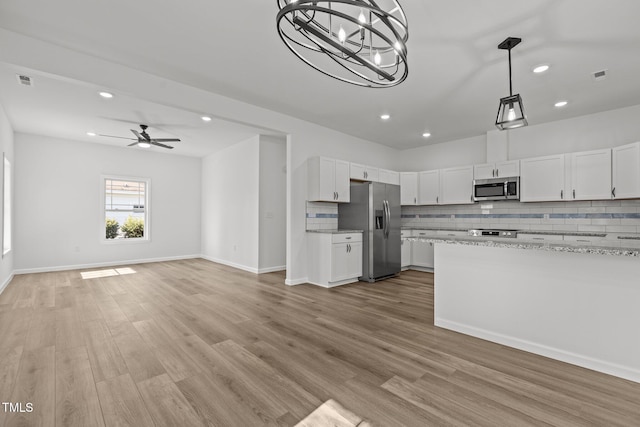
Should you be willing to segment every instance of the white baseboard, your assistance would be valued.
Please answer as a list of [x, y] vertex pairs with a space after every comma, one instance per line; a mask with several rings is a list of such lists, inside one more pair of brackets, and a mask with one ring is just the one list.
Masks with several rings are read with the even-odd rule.
[[434, 322], [436, 326], [451, 330], [482, 339], [511, 347], [589, 369], [640, 383], [640, 370], [597, 359], [532, 342], [474, 327], [440, 318], [436, 318]]
[[307, 278], [302, 278], [300, 279], [287, 279], [285, 280], [285, 284], [291, 286], [299, 285], [309, 283], [309, 282]]
[[200, 257], [206, 260], [216, 263], [232, 267], [238, 269], [256, 274], [258, 274], [259, 270], [255, 268], [232, 262], [225, 260], [212, 257], [205, 255], [201, 255]]
[[12, 280], [15, 274], [16, 273], [12, 272], [5, 281], [1, 284], [0, 285], [0, 294], [1, 294]]
[[258, 274], [269, 273], [273, 272], [284, 271], [286, 270], [286, 266], [276, 266], [272, 267], [262, 268], [258, 270]]
[[123, 265], [141, 264], [146, 263], [181, 260], [188, 259], [200, 258], [201, 254], [195, 254], [191, 255], [178, 256], [168, 257], [164, 257], [132, 260], [109, 261], [111, 262], [92, 263], [73, 265], [43, 267], [15, 270], [14, 274], [23, 274], [62, 271], [69, 270], [85, 269]]

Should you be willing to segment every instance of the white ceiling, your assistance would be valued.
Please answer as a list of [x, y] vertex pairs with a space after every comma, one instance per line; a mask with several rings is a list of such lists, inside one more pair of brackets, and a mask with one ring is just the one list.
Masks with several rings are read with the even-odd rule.
[[[636, 0], [454, 0], [446, 1], [400, 0], [409, 21], [408, 60], [410, 77], [397, 87], [382, 89], [360, 88], [321, 75], [294, 56], [279, 39], [275, 26], [276, 0], [157, 2], [149, 0], [119, 1], [39, 0], [35, 1], [3, 0], [0, 4], [0, 27], [5, 29], [181, 83], [317, 123], [359, 137], [401, 149], [480, 135], [493, 129], [499, 98], [508, 95], [507, 54], [496, 46], [508, 36], [522, 37], [523, 42], [512, 51], [514, 92], [522, 95], [530, 125], [640, 104], [640, 2]], [[27, 70], [35, 79], [35, 88], [19, 87], [15, 75], [22, 64], [0, 66], [0, 99], [17, 131], [122, 145], [122, 141], [85, 137], [86, 130], [127, 137], [138, 122], [149, 124], [152, 137], [181, 137], [174, 153], [201, 156], [265, 130], [250, 125], [219, 120], [206, 124], [199, 119], [197, 112], [174, 108], [170, 99], [151, 102], [133, 94], [117, 97], [107, 103], [95, 96], [97, 89], [88, 73], [82, 81], [59, 76], [47, 69]], [[542, 62], [552, 65], [548, 73], [533, 75], [531, 69]], [[593, 81], [591, 72], [608, 69], [608, 78], [603, 81]], [[570, 101], [568, 106], [559, 110], [552, 105], [562, 99]], [[380, 113], [391, 113], [391, 121], [381, 122]], [[426, 130], [433, 134], [428, 140], [420, 136]]]

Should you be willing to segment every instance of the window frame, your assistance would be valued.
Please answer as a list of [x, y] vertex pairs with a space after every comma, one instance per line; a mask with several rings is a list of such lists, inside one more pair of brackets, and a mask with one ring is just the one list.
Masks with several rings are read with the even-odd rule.
[[[106, 244], [134, 244], [147, 243], [151, 242], [151, 217], [150, 213], [151, 197], [151, 179], [147, 177], [115, 175], [105, 175], [100, 175], [100, 229], [100, 242]], [[144, 219], [144, 228], [143, 237], [137, 238], [106, 239], [105, 221], [107, 216], [106, 207], [106, 180], [141, 182], [145, 184]]]

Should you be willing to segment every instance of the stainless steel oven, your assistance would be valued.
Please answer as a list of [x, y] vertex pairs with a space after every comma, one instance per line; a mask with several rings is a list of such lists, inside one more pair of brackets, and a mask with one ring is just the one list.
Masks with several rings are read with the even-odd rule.
[[474, 180], [473, 185], [473, 189], [474, 201], [499, 200], [519, 200], [520, 196], [520, 182], [519, 177], [508, 177], [506, 178], [497, 178]]

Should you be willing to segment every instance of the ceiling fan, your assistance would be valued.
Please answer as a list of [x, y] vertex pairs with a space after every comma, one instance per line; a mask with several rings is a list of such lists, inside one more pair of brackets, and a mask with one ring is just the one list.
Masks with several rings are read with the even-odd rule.
[[149, 126], [141, 124], [140, 127], [143, 131], [139, 132], [137, 130], [131, 129], [131, 131], [137, 138], [129, 138], [117, 136], [109, 135], [98, 135], [103, 136], [115, 138], [128, 139], [137, 141], [127, 146], [138, 146], [142, 148], [148, 148], [153, 145], [169, 149], [173, 149], [174, 147], [161, 143], [164, 142], [180, 142], [180, 139], [174, 138], [151, 138], [149, 134], [145, 131]]

